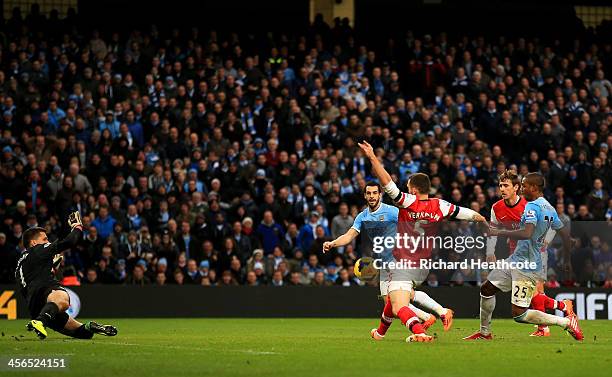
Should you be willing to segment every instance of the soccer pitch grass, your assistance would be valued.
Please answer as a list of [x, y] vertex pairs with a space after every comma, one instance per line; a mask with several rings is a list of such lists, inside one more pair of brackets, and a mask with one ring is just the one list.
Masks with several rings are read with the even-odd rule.
[[406, 343], [407, 330], [396, 321], [382, 342], [374, 342], [369, 335], [370, 329], [378, 324], [376, 319], [178, 319], [116, 319], [99, 321], [114, 324], [120, 329], [117, 337], [96, 336], [91, 340], [73, 340], [52, 331], [44, 342], [25, 330], [26, 320], [0, 321], [0, 357], [67, 357], [69, 366], [65, 371], [40, 371], [0, 372], [0, 375], [41, 376], [208, 376], [395, 376], [399, 375], [422, 376], [474, 376], [489, 374], [497, 377], [521, 375], [527, 373], [552, 373], [557, 376], [609, 376], [612, 359], [612, 321], [580, 321], [586, 338], [582, 343], [576, 342], [559, 328], [551, 328], [551, 338], [534, 338], [528, 336], [534, 327], [507, 320], [493, 321], [494, 341], [467, 342], [460, 339], [478, 329], [478, 319], [456, 319], [451, 332], [443, 332], [439, 320], [428, 332], [439, 336], [434, 343]]

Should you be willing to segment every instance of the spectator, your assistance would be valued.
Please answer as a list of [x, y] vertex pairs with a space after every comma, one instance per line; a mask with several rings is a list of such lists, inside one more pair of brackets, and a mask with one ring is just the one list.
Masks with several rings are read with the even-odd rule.
[[98, 262], [98, 267], [96, 271], [98, 279], [102, 284], [114, 284], [118, 282], [113, 271], [109, 267], [109, 256], [103, 256]]
[[180, 268], [177, 268], [174, 273], [174, 283], [178, 285], [184, 285], [185, 283], [184, 278], [185, 280], [185, 276], [184, 274]]
[[347, 232], [350, 227], [352, 226], [354, 219], [349, 213], [349, 206], [345, 203], [341, 203], [339, 207], [339, 214], [334, 217], [332, 221], [332, 226], [331, 235], [334, 239]]
[[0, 232], [0, 281], [5, 284], [13, 283], [13, 274], [15, 269], [17, 265], [16, 261], [17, 261], [19, 253], [16, 245], [12, 244], [8, 242], [6, 234]]
[[336, 285], [338, 285], [346, 287], [352, 286], [356, 286], [358, 284], [353, 280], [351, 280], [348, 272], [346, 269], [342, 268], [339, 273], [337, 278], [335, 282]]
[[329, 281], [325, 279], [325, 275], [323, 271], [318, 271], [314, 274], [314, 278], [312, 280], [311, 284], [314, 286], [323, 287], [321, 286], [326, 286], [330, 285]]
[[274, 272], [272, 276], [271, 285], [275, 287], [280, 287], [285, 285], [281, 271], [278, 271], [278, 270]]
[[545, 283], [546, 288], [560, 288], [561, 286], [560, 284], [557, 280], [557, 276], [555, 271], [551, 268], [549, 268], [548, 273], [547, 272], [548, 278], [546, 284]]
[[238, 285], [238, 284], [233, 277], [231, 271], [227, 270], [223, 272], [221, 279], [219, 283], [220, 286], [231, 286]]
[[198, 268], [198, 267], [197, 263], [195, 259], [189, 259], [187, 265], [187, 271], [185, 277], [185, 284], [196, 284], [200, 286], [202, 277]]
[[93, 268], [88, 268], [86, 277], [85, 282], [85, 284], [90, 285], [95, 285], [100, 283], [98, 279], [98, 277], [96, 269], [92, 267]]
[[75, 190], [80, 193], [91, 194], [93, 190], [89, 180], [85, 175], [80, 174], [79, 169], [79, 165], [73, 162], [70, 166], [69, 174], [72, 178], [73, 185]]
[[[298, 247], [303, 250], [310, 250], [313, 243], [317, 236], [316, 229], [317, 229], [320, 217], [319, 213], [315, 211], [311, 211], [309, 218], [309, 222], [303, 225], [300, 229], [297, 239]], [[324, 236], [326, 234], [325, 229], [323, 229]]]
[[151, 283], [149, 279], [145, 274], [145, 270], [146, 262], [141, 260], [134, 268], [131, 275], [126, 279], [126, 284], [131, 285], [147, 285]]
[[263, 213], [263, 218], [256, 231], [258, 235], [263, 248], [265, 254], [270, 254], [276, 246], [279, 246], [284, 235], [284, 231], [281, 225], [275, 222], [272, 211], [269, 210]]

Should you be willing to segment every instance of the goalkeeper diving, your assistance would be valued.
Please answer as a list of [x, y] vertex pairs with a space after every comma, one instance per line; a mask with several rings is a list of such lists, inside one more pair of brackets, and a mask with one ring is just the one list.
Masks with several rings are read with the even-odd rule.
[[47, 327], [64, 335], [81, 339], [90, 339], [96, 334], [111, 336], [117, 335], [117, 329], [110, 325], [102, 325], [92, 321], [83, 324], [69, 316], [66, 312], [70, 305], [70, 297], [53, 274], [53, 268], [58, 266], [62, 259], [62, 252], [75, 246], [81, 237], [83, 225], [80, 214], [77, 210], [69, 215], [68, 222], [71, 231], [64, 239], [49, 243], [45, 228], [34, 227], [25, 231], [22, 238], [24, 250], [18, 260], [15, 276], [21, 293], [26, 299], [31, 319], [26, 326], [27, 330], [35, 332], [41, 340], [47, 338]]

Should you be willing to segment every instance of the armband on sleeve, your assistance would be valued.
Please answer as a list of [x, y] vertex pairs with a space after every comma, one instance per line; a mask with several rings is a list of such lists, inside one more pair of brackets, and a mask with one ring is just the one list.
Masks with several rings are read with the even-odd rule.
[[395, 201], [400, 198], [401, 193], [395, 182], [391, 181], [386, 185], [384, 187], [384, 191]]
[[460, 220], [472, 220], [474, 216], [478, 213], [473, 210], [465, 207], [456, 206], [459, 210], [455, 217], [456, 218]]

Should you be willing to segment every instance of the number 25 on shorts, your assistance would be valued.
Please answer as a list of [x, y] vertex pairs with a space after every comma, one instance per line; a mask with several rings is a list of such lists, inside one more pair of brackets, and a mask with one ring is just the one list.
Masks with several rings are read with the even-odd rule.
[[524, 281], [513, 281], [512, 288], [512, 293], [511, 300], [512, 304], [522, 307], [529, 307], [535, 290], [535, 285], [530, 281]]

